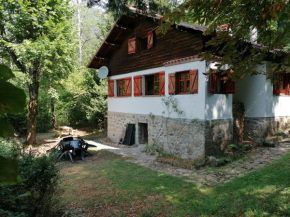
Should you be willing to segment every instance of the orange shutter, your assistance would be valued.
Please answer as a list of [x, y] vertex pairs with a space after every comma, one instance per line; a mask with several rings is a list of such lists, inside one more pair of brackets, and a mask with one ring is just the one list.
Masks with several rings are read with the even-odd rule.
[[131, 85], [131, 77], [123, 79], [125, 80], [125, 96], [131, 96], [131, 88], [132, 90]]
[[197, 93], [198, 91], [198, 70], [190, 70], [189, 74], [190, 80], [190, 93]]
[[217, 74], [215, 73], [211, 73], [209, 78], [210, 86], [210, 92], [215, 93], [217, 93]]
[[109, 80], [108, 83], [108, 97], [114, 97], [114, 80]]
[[169, 79], [168, 83], [169, 81], [169, 94], [175, 94], [175, 88], [176, 84], [175, 73], [170, 73], [168, 76], [168, 81]]
[[130, 39], [128, 41], [128, 54], [132, 54], [136, 52], [136, 39], [134, 38]]
[[226, 88], [225, 89], [226, 93], [235, 93], [235, 84], [232, 80], [231, 76], [230, 75], [226, 83]]
[[154, 47], [153, 46], [153, 32], [148, 32], [147, 35], [147, 49]]
[[165, 93], [165, 72], [163, 71], [164, 72], [160, 72], [159, 75], [159, 93], [160, 95], [164, 95]]
[[134, 79], [134, 96], [141, 96], [142, 94], [142, 76], [135, 76]]

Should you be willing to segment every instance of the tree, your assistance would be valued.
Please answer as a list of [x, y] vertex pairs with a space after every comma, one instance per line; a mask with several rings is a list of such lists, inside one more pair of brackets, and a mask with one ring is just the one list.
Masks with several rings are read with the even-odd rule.
[[67, 80], [61, 82], [61, 88], [56, 88], [60, 98], [56, 104], [56, 113], [59, 118], [59, 123], [77, 127], [93, 127], [95, 128], [98, 123], [104, 125], [104, 121], [107, 109], [106, 100], [107, 96], [106, 95], [106, 82], [100, 80], [96, 74], [96, 70], [85, 68], [85, 64], [89, 62], [93, 54], [100, 45], [113, 24], [113, 19], [110, 13], [104, 13], [104, 11], [97, 7], [87, 8], [85, 3], [87, 1], [74, 1], [72, 5], [76, 8], [74, 16], [74, 20], [76, 32], [78, 32], [76, 39], [79, 41], [78, 46], [78, 60], [79, 60], [81, 54], [82, 64], [78, 61], [79, 65], [70, 74]]
[[121, 1], [117, 0], [110, 0], [106, 1], [102, 0], [87, 0], [87, 5], [88, 7], [92, 7], [96, 5], [98, 5], [104, 8], [113, 13], [114, 17], [117, 18], [121, 16], [123, 14], [132, 14], [128, 6], [132, 6], [139, 9], [142, 13], [147, 14], [164, 14], [172, 11], [176, 8], [179, 3], [179, 0], [157, 0], [159, 1], [153, 0], [125, 0]]
[[[283, 51], [288, 49], [287, 45], [290, 41], [289, 15], [290, 9], [289, 1], [285, 0], [271, 0], [255, 1], [247, 0], [243, 1], [237, 0], [189, 0], [177, 7], [174, 12], [167, 14], [163, 17], [164, 25], [159, 28], [159, 31], [165, 33], [172, 24], [184, 21], [189, 21], [198, 24], [204, 25], [208, 28], [204, 34], [208, 36], [207, 48], [202, 57], [207, 60], [213, 60], [215, 55], [219, 56], [220, 67], [225, 64], [230, 64], [229, 73], [233, 68], [235, 79], [243, 77], [247, 72], [252, 74], [257, 73], [253, 69], [260, 62], [268, 59], [272, 60], [271, 68], [274, 76], [279, 73], [289, 71], [290, 61], [288, 53], [283, 53]], [[251, 30], [255, 29], [258, 33], [258, 38], [257, 42], [250, 42]], [[220, 26], [226, 24], [227, 29], [223, 32]]]
[[36, 143], [36, 135], [39, 103], [38, 100], [40, 83], [44, 78], [57, 79], [62, 77], [71, 70], [73, 63], [73, 59], [75, 48], [75, 43], [73, 39], [72, 25], [71, 20], [73, 13], [67, 1], [61, 0], [26, 0], [20, 1], [0, 0], [0, 43], [2, 52], [7, 55], [18, 69], [27, 76], [28, 79], [26, 83], [29, 93], [28, 112], [27, 116], [28, 120], [28, 129], [26, 143], [31, 144]]

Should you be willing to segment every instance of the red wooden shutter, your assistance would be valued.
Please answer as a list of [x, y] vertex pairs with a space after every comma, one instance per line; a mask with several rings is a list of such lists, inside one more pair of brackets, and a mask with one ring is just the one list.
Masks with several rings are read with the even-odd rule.
[[226, 85], [225, 92], [228, 93], [235, 93], [235, 84], [232, 80], [231, 76], [229, 76], [229, 77], [225, 85]]
[[280, 95], [281, 91], [280, 89], [281, 83], [281, 76], [283, 75], [278, 75], [277, 81], [273, 84], [273, 91], [275, 95]]
[[190, 82], [190, 93], [197, 93], [198, 91], [198, 70], [190, 70], [189, 74]]
[[151, 31], [152, 32], [148, 32], [147, 35], [147, 49], [154, 47], [153, 46], [153, 32]]
[[125, 96], [131, 96], [131, 88], [132, 90], [131, 85], [131, 77], [123, 79], [125, 80]]
[[108, 97], [114, 97], [114, 80], [109, 80], [108, 83]]
[[208, 76], [211, 76], [209, 77], [210, 87], [210, 92], [215, 93], [217, 92], [217, 75], [216, 73], [212, 73]]
[[175, 94], [176, 82], [175, 73], [171, 73], [168, 75], [169, 89], [169, 94]]
[[160, 95], [164, 95], [165, 93], [165, 72], [163, 71], [164, 72], [160, 72], [159, 75], [159, 93]]
[[132, 54], [136, 52], [136, 39], [134, 38], [130, 39], [128, 41], [128, 54]]
[[285, 73], [281, 76], [283, 76], [283, 85], [284, 91], [283, 91], [285, 95], [290, 95], [290, 75], [289, 73]]
[[142, 76], [135, 76], [134, 79], [134, 96], [141, 96], [142, 94]]

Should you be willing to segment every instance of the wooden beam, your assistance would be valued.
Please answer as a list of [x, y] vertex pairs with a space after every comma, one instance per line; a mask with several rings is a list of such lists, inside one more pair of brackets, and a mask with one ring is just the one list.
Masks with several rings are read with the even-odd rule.
[[123, 29], [121, 30], [132, 31], [132, 29], [127, 27], [126, 27], [116, 24], [115, 26], [118, 28]]
[[110, 59], [105, 57], [97, 56], [95, 56], [96, 59], [109, 61]]
[[115, 43], [107, 41], [105, 41], [105, 44], [116, 47], [120, 47], [122, 45], [119, 43]]

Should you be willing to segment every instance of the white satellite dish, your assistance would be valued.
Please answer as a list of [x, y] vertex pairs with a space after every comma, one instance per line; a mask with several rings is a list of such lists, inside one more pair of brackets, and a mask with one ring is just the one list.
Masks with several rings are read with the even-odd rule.
[[107, 78], [109, 70], [108, 69], [106, 66], [102, 66], [99, 70], [98, 74], [99, 78], [103, 79]]

